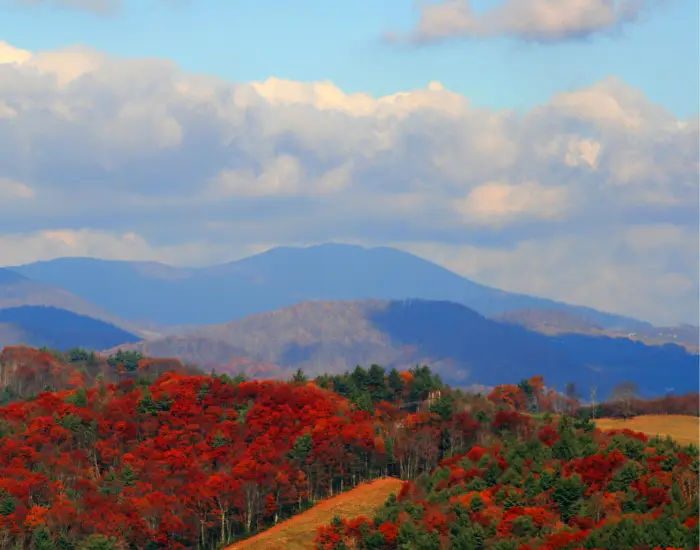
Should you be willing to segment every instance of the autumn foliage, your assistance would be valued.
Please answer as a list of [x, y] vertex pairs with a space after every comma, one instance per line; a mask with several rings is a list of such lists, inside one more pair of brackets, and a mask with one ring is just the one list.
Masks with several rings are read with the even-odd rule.
[[378, 365], [308, 382], [301, 372], [291, 381], [251, 381], [225, 376], [207, 376], [168, 360], [151, 360], [128, 354], [102, 358], [76, 351], [71, 356], [15, 347], [0, 354], [0, 372], [5, 393], [0, 417], [0, 548], [89, 550], [216, 548], [260, 531], [308, 508], [319, 500], [375, 478], [390, 475], [407, 480], [397, 497], [389, 500], [374, 517], [340, 518], [318, 531], [318, 548], [652, 548], [656, 546], [696, 547], [698, 450], [633, 432], [601, 433], [589, 420], [528, 413], [534, 407], [545, 411], [552, 396], [538, 377], [518, 386], [524, 397], [508, 387], [485, 398], [450, 390], [426, 367], [387, 372]]
[[606, 433], [596, 430], [592, 424], [563, 416], [556, 422], [552, 419], [532, 420], [532, 429], [525, 430], [517, 412], [506, 409], [497, 413], [487, 445], [474, 445], [467, 452], [444, 458], [433, 471], [406, 482], [397, 497], [390, 497], [374, 518], [347, 519], [320, 528], [317, 537], [317, 548], [327, 550], [347, 548], [400, 549], [479, 549], [483, 548], [547, 550], [589, 548], [610, 549], [698, 548], [698, 492], [697, 485], [698, 461], [697, 446], [681, 447], [669, 440], [652, 439], [635, 432]]

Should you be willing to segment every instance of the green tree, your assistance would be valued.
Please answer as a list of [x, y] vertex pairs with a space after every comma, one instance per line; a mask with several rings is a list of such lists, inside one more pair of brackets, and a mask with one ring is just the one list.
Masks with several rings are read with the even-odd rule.
[[78, 546], [78, 550], [114, 550], [116, 547], [116, 539], [100, 534], [93, 534], [88, 537]]
[[395, 368], [392, 368], [388, 376], [388, 384], [391, 395], [390, 394], [391, 399], [395, 400], [401, 396], [403, 389], [403, 382], [399, 373]]
[[306, 383], [308, 379], [307, 378], [304, 372], [301, 368], [298, 368], [292, 378], [292, 382], [296, 384], [302, 384]]
[[54, 550], [55, 546], [47, 529], [42, 525], [40, 525], [34, 529], [32, 536], [32, 545], [35, 550]]
[[387, 396], [387, 392], [385, 378], [385, 369], [378, 365], [372, 363], [367, 375], [367, 382], [370, 394], [372, 398], [375, 402], [385, 399]]
[[581, 477], [577, 474], [567, 477], [563, 477], [559, 479], [555, 486], [553, 494], [553, 498], [559, 509], [562, 521], [566, 523], [575, 515], [579, 509], [585, 490]]
[[430, 405], [430, 412], [439, 415], [444, 420], [448, 420], [453, 415], [455, 408], [455, 400], [452, 394], [442, 392], [444, 393]]
[[312, 434], [306, 433], [297, 437], [292, 448], [289, 452], [289, 457], [294, 460], [300, 463], [304, 462], [311, 452], [313, 447]]
[[115, 354], [109, 356], [107, 360], [108, 364], [112, 367], [115, 368], [121, 365], [127, 372], [133, 372], [137, 370], [139, 361], [144, 358], [140, 352], [131, 350], [126, 351], [122, 350], [118, 350]]

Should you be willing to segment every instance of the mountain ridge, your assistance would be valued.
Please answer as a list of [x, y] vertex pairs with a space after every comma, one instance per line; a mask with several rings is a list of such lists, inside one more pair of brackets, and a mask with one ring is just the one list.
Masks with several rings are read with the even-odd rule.
[[24, 345], [54, 348], [64, 351], [70, 348], [80, 347], [95, 350], [111, 347], [122, 343], [135, 342], [139, 337], [107, 322], [67, 310], [48, 306], [22, 306], [18, 307], [0, 309], [0, 348], [10, 345]]
[[599, 384], [601, 396], [610, 391], [615, 384], [628, 379], [634, 380], [645, 394], [656, 395], [665, 388], [673, 387], [673, 391], [689, 390], [697, 387], [697, 356], [676, 345], [650, 346], [624, 338], [579, 334], [547, 335], [490, 319], [460, 304], [442, 301], [412, 300], [392, 301], [367, 300], [363, 301], [312, 301], [219, 324], [196, 328], [193, 332], [119, 347], [138, 350], [147, 355], [175, 356], [206, 368], [225, 367], [232, 361], [246, 356], [250, 361], [276, 365], [282, 369], [269, 371], [277, 377], [301, 368], [309, 374], [350, 371], [356, 365], [381, 364], [388, 367], [408, 368], [420, 363], [428, 364], [450, 383], [459, 385], [515, 383], [534, 374], [541, 374], [562, 391], [567, 382], [575, 382], [583, 390]]
[[495, 316], [514, 309], [537, 308], [560, 309], [574, 312], [608, 328], [614, 327], [632, 330], [652, 325], [627, 316], [604, 312], [585, 306], [568, 304], [554, 300], [500, 290], [472, 281], [436, 264], [409, 253], [388, 247], [367, 248], [356, 245], [328, 243], [306, 247], [278, 247], [228, 263], [198, 268], [177, 268], [154, 262], [127, 262], [89, 258], [64, 258], [12, 267], [23, 276], [64, 288], [112, 312], [117, 316], [134, 321], [149, 321], [169, 325], [221, 323], [255, 313], [272, 310], [311, 300], [415, 299], [444, 300], [461, 303], [487, 316]]

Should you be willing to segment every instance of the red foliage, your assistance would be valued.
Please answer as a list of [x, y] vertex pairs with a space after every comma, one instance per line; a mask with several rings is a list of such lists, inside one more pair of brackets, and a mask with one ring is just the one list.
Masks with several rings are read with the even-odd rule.
[[549, 447], [551, 447], [560, 437], [555, 427], [549, 424], [543, 427], [538, 433], [538, 437], [541, 442]]

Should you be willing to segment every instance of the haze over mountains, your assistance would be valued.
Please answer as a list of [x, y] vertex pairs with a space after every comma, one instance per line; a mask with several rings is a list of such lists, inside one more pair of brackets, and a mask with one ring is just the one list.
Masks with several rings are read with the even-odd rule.
[[121, 323], [116, 317], [104, 309], [73, 293], [59, 286], [25, 277], [15, 270], [0, 267], [0, 309], [28, 306], [51, 306], [94, 318], [114, 323]]
[[76, 347], [100, 350], [127, 342], [139, 341], [140, 337], [103, 321], [62, 309], [43, 306], [23, 306], [21, 307], [0, 309], [0, 347], [19, 344], [48, 347], [63, 350]]
[[414, 255], [391, 248], [366, 248], [352, 245], [327, 244], [303, 248], [282, 247], [226, 264], [204, 268], [176, 268], [152, 262], [132, 262], [110, 261], [87, 258], [65, 258], [13, 267], [14, 271], [34, 280], [63, 288], [128, 320], [151, 321], [168, 325], [218, 323], [311, 300], [354, 300], [373, 299], [396, 300], [415, 298], [452, 301], [463, 304], [488, 317], [525, 308], [550, 309], [569, 311], [607, 328], [635, 329], [649, 324], [620, 315], [601, 312], [587, 307], [570, 305], [548, 299], [507, 292], [476, 283]]
[[600, 396], [607, 396], [618, 382], [636, 380], [643, 395], [658, 395], [668, 391], [690, 391], [698, 385], [697, 357], [678, 346], [648, 346], [628, 339], [574, 334], [550, 336], [527, 330], [519, 326], [491, 320], [460, 304], [423, 300], [389, 301], [370, 300], [366, 301], [326, 301], [308, 302], [222, 324], [202, 327], [189, 334], [175, 335], [121, 347], [138, 350], [149, 356], [177, 357], [207, 367], [225, 366], [232, 358], [245, 357], [251, 359], [252, 375], [266, 374], [259, 364], [285, 366], [286, 370], [268, 370], [267, 376], [288, 376], [298, 367], [310, 374], [350, 371], [356, 365], [381, 364], [388, 367], [406, 368], [426, 362], [449, 383], [456, 385], [515, 383], [536, 373], [543, 374], [550, 384], [561, 389], [570, 381], [587, 393], [590, 386], [597, 386]]
[[[696, 327], [657, 329], [644, 321], [546, 299], [506, 292], [475, 283], [426, 260], [394, 249], [331, 244], [302, 248], [278, 248], [238, 261], [207, 268], [177, 268], [153, 262], [110, 261], [88, 258], [64, 258], [0, 270], [0, 313], [7, 317], [0, 333], [9, 342], [65, 348], [75, 344], [99, 350], [124, 345], [155, 357], [173, 356], [202, 366], [244, 371], [255, 376], [285, 376], [298, 367], [310, 373], [338, 372], [373, 363], [401, 367], [427, 362], [449, 382], [460, 385], [513, 382], [540, 373], [558, 389], [573, 381], [584, 391], [595, 384], [603, 397], [621, 380], [635, 380], [645, 395], [690, 391], [698, 386]], [[78, 341], [69, 327], [81, 326], [93, 335]], [[47, 318], [69, 332], [46, 331]], [[626, 336], [657, 344], [682, 343], [687, 349], [671, 345], [647, 346]], [[61, 308], [13, 309], [9, 307], [39, 305]], [[94, 319], [80, 318], [74, 314], [88, 315]]]

